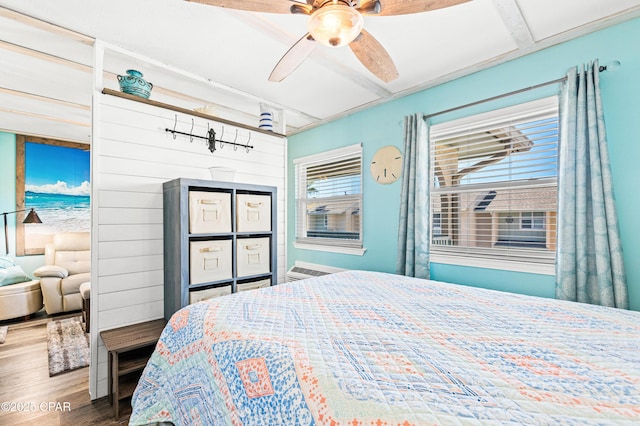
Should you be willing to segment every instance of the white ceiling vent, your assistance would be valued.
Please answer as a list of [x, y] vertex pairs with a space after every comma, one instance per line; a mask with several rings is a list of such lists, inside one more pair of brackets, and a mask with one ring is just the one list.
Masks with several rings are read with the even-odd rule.
[[324, 265], [296, 261], [295, 265], [286, 273], [286, 281], [289, 282], [326, 275], [337, 272], [344, 271], [345, 269]]

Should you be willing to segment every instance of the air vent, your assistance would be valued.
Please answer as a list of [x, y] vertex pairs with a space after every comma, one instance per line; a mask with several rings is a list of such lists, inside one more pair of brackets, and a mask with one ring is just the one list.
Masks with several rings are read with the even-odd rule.
[[296, 281], [309, 278], [317, 277], [337, 272], [344, 271], [345, 269], [338, 268], [330, 266], [301, 262], [297, 262], [287, 273], [286, 278], [287, 282]]

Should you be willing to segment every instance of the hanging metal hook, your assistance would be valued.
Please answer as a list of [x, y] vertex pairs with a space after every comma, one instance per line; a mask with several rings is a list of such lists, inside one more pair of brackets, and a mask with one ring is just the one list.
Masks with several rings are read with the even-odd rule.
[[174, 141], [176, 139], [176, 135], [175, 131], [176, 133], [177, 121], [177, 114], [175, 114], [174, 126], [172, 134], [173, 136]]
[[224, 145], [224, 139], [223, 141], [224, 133], [224, 125], [222, 125], [221, 135], [218, 141], [219, 143], [219, 148], [222, 149]]
[[189, 133], [190, 133], [190, 142], [193, 142], [193, 134], [194, 124], [194, 120], [192, 117], [192, 124], [191, 129]]
[[249, 132], [249, 136], [245, 147], [246, 148], [246, 152], [249, 153], [251, 148], [250, 143], [252, 134], [253, 133]]
[[235, 137], [233, 142], [234, 146], [234, 151], [237, 151], [238, 146], [237, 141], [238, 134], [238, 130], [236, 127], [236, 130]]

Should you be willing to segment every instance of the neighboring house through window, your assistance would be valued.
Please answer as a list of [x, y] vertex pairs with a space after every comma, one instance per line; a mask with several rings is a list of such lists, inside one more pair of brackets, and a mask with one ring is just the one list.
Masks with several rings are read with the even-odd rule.
[[360, 143], [350, 146], [293, 160], [296, 173], [296, 247], [300, 248], [359, 254], [363, 253], [362, 244], [362, 147]]
[[431, 227], [432, 234], [431, 260], [436, 262], [538, 272], [553, 274], [556, 237], [558, 130], [558, 99], [554, 96], [457, 120], [431, 126], [430, 134], [431, 152]]

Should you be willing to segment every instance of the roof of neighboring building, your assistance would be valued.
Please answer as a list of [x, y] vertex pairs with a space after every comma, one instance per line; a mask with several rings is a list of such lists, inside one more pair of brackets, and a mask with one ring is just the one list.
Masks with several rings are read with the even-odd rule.
[[[556, 188], [542, 187], [540, 188], [529, 188], [514, 190], [481, 191], [465, 192], [458, 193], [461, 211], [499, 212], [520, 211], [557, 211], [557, 192]], [[440, 211], [439, 206], [436, 206], [435, 211]]]

